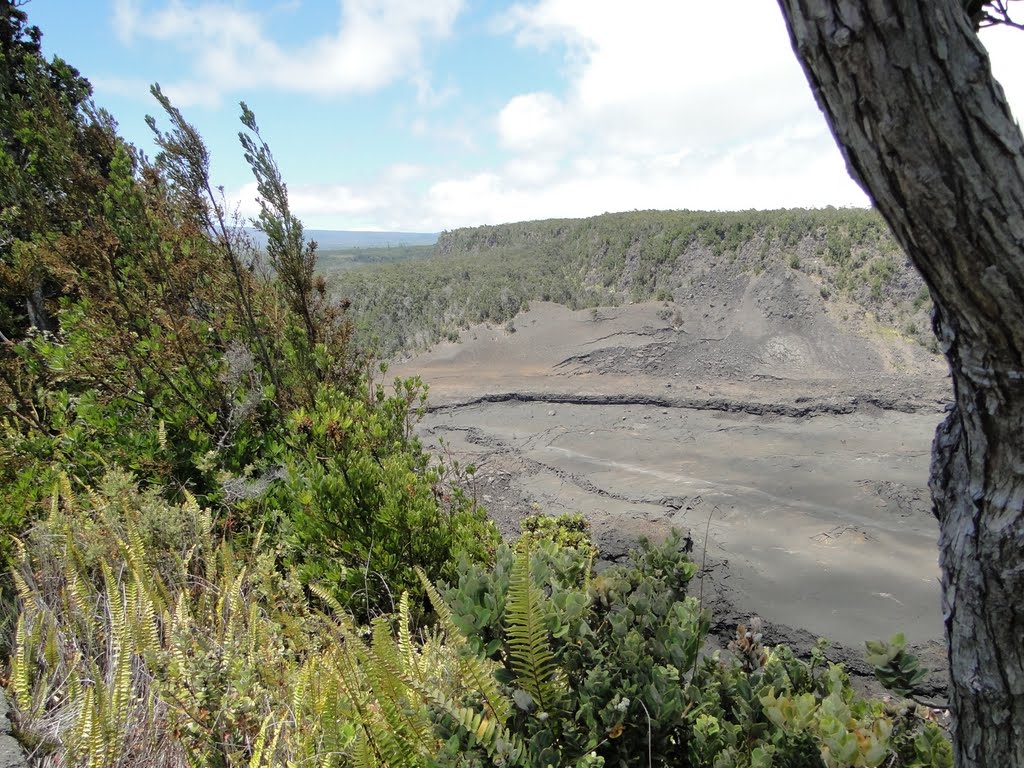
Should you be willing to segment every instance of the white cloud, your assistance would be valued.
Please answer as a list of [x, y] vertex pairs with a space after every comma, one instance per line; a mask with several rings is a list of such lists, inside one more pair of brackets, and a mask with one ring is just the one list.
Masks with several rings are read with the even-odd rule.
[[994, 74], [1003, 87], [1007, 99], [1019, 123], [1024, 122], [1024, 48], [1020, 30], [1003, 27], [996, 27], [983, 30], [980, 38], [988, 50]]
[[676, 208], [727, 210], [773, 207], [812, 207], [830, 203], [838, 206], [866, 204], [863, 194], [846, 178], [841, 159], [829, 140], [798, 142], [788, 151], [780, 140], [760, 141], [718, 154], [697, 152], [684, 155], [637, 158], [579, 158], [571, 170], [540, 183], [508, 169], [502, 174], [487, 172], [438, 181], [430, 189], [426, 202], [428, 229], [554, 217], [582, 217], [609, 211]]
[[730, 4], [728, 24], [724, 24], [720, 4], [642, 0], [627, 4], [586, 2], [582, 0], [542, 0], [534, 4], [516, 6], [508, 17], [520, 44], [550, 43], [559, 37], [566, 48], [570, 85], [565, 94], [563, 115], [576, 133], [571, 139], [578, 142], [580, 129], [603, 146], [639, 151], [677, 150], [687, 145], [726, 145], [784, 127], [799, 110], [818, 115], [805, 81], [792, 55], [777, 6], [763, 0], [738, 0]]
[[[416, 183], [425, 178], [428, 168], [412, 163], [395, 163], [383, 169], [377, 177], [359, 188], [343, 184], [309, 184], [289, 185], [289, 204], [307, 228], [373, 230], [433, 231], [433, 224], [417, 210], [420, 202], [414, 190]], [[246, 220], [258, 214], [256, 182], [250, 182], [226, 194], [229, 210], [236, 211]]]
[[850, 179], [791, 50], [777, 6], [762, 0], [738, 0], [730, 5], [728, 26], [723, 26], [722, 9], [715, 4], [642, 0], [627, 4], [581, 0], [542, 0], [516, 5], [498, 19], [498, 26], [521, 46], [563, 50], [566, 84], [562, 90], [524, 92], [509, 99], [495, 116], [496, 140], [510, 155], [502, 165], [488, 171], [438, 179], [429, 190], [425, 206], [434, 228], [532, 218], [590, 215], [606, 211], [652, 208], [728, 209], [866, 204], [866, 197]]
[[[867, 205], [867, 197], [850, 178], [792, 50], [777, 6], [763, 0], [737, 0], [729, 5], [727, 24], [723, 24], [721, 4], [640, 0], [627, 4], [581, 0], [539, 0], [517, 5], [498, 19], [498, 27], [522, 46], [564, 50], [567, 84], [564, 90], [523, 93], [508, 100], [494, 121], [499, 144], [513, 155], [500, 169], [437, 181], [430, 190], [426, 204], [434, 221], [450, 226], [536, 218], [591, 215], [605, 211], [651, 208], [727, 209]], [[987, 33], [997, 74], [1024, 70], [1018, 37]], [[1023, 81], [1004, 84], [1011, 103], [1024, 105]]]
[[137, 0], [115, 0], [112, 25], [122, 41], [149, 40], [171, 43], [191, 53], [191, 71], [179, 81], [166, 83], [165, 92], [176, 95], [180, 106], [217, 104], [227, 92], [259, 87], [326, 95], [372, 91], [404, 78], [412, 79], [421, 94], [447, 98], [447, 91], [433, 92], [420, 62], [424, 40], [447, 37], [462, 6], [462, 0], [340, 0], [338, 28], [290, 48], [282, 47], [270, 34], [271, 14], [257, 12], [235, 3], [170, 1], [156, 10], [144, 11]]
[[[766, 0], [733, 0], [724, 24], [721, 4], [643, 0], [627, 4], [590, 0], [541, 0], [516, 6], [499, 20], [501, 28], [529, 53], [535, 46], [564, 53], [564, 86], [512, 95], [480, 126], [489, 127], [498, 152], [489, 164], [463, 171], [457, 166], [385, 169], [363, 189], [332, 185], [293, 187], [293, 206], [310, 227], [368, 228], [431, 231], [463, 226], [540, 218], [588, 216], [608, 211], [654, 208], [720, 209], [867, 205], [866, 195], [852, 182], [793, 53], [777, 6]], [[1011, 103], [1024, 111], [1024, 53], [1018, 38], [990, 31], [983, 35]], [[410, 119], [410, 130], [420, 138], [438, 139], [444, 129], [438, 119]], [[481, 149], [475, 138], [464, 153]], [[454, 137], [444, 137], [448, 145], [460, 146]]]
[[[373, 198], [346, 185], [331, 185], [308, 185], [289, 188], [289, 205], [302, 218], [330, 216], [346, 216], [364, 213], [374, 207]], [[229, 210], [236, 210], [245, 218], [255, 217], [259, 212], [257, 187], [255, 182], [249, 182], [228, 195]]]
[[119, 39], [123, 42], [130, 42], [135, 36], [140, 13], [137, 0], [114, 0], [113, 7], [112, 25]]
[[564, 143], [571, 116], [564, 115], [563, 105], [553, 95], [546, 93], [532, 93], [518, 96], [507, 103], [498, 115], [498, 131], [501, 142], [507, 148], [518, 151], [533, 151], [548, 145]]
[[[550, 159], [518, 157], [493, 170], [448, 175], [420, 166], [394, 165], [360, 188], [343, 185], [290, 185], [292, 207], [309, 228], [375, 229], [407, 231], [437, 231], [461, 226], [555, 217], [582, 217], [609, 211], [676, 208], [724, 210], [772, 207], [807, 207], [825, 205], [865, 205], [864, 195], [846, 178], [841, 160], [828, 137], [802, 138], [794, 136], [752, 142], [723, 152], [696, 151], [672, 155], [628, 156], [578, 156], [567, 166]], [[243, 215], [254, 215], [255, 185], [248, 185], [228, 197], [241, 202]]]
[[518, 183], [533, 186], [549, 183], [557, 179], [561, 170], [561, 163], [555, 158], [538, 154], [531, 156], [517, 156], [504, 165], [504, 173], [512, 183]]

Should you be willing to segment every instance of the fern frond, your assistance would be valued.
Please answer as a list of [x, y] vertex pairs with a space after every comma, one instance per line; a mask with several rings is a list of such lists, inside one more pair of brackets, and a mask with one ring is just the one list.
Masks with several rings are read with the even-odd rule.
[[494, 674], [493, 665], [487, 660], [475, 655], [469, 647], [465, 637], [455, 623], [451, 611], [435, 587], [418, 566], [416, 572], [449, 642], [459, 650], [459, 666], [460, 676], [467, 681], [467, 687], [478, 691], [488, 706], [503, 725], [507, 721], [511, 713], [511, 705], [507, 697], [502, 694]]
[[168, 637], [172, 638], [169, 647], [169, 654], [173, 665], [179, 670], [186, 670], [188, 661], [184, 644], [174, 639], [176, 636], [187, 637], [194, 629], [190, 614], [186, 605], [186, 595], [183, 591], [178, 598], [173, 615], [168, 622], [169, 628]]
[[106, 600], [112, 626], [116, 626], [116, 622], [124, 620], [125, 608], [120, 587], [106, 559], [102, 559], [100, 564], [104, 579]]
[[190, 498], [192, 506], [199, 510], [198, 515], [199, 532], [201, 541], [208, 541], [212, 538], [214, 527], [214, 521], [212, 512], [210, 508], [206, 507], [199, 509], [197, 501], [195, 497], [186, 491], [187, 498]]
[[32, 700], [32, 672], [35, 668], [33, 648], [29, 644], [29, 634], [26, 630], [26, 624], [28, 620], [28, 614], [23, 611], [18, 617], [16, 626], [14, 646], [14, 652], [11, 659], [11, 685], [17, 705], [24, 711], [28, 709]]
[[372, 743], [366, 740], [360, 740], [357, 744], [353, 760], [354, 768], [377, 768], [380, 764], [378, 763]]
[[434, 705], [467, 732], [475, 742], [483, 747], [491, 759], [501, 758], [504, 765], [515, 765], [525, 753], [526, 749], [521, 739], [507, 728], [490, 710], [480, 711], [455, 703], [442, 690], [426, 688], [425, 693]]
[[318, 583], [310, 583], [309, 586], [310, 591], [326, 604], [331, 610], [336, 620], [346, 614], [344, 608], [341, 604], [329, 589]]
[[77, 569], [70, 558], [65, 558], [62, 563], [66, 588], [66, 599], [69, 614], [79, 621], [85, 629], [87, 636], [93, 637], [95, 629], [95, 596], [91, 591], [86, 579], [82, 578]]
[[399, 676], [405, 673], [404, 659], [392, 634], [390, 625], [386, 617], [377, 617], [372, 622], [372, 648], [374, 655], [384, 663], [392, 675]]
[[23, 541], [16, 536], [11, 536], [10, 539], [13, 545], [15, 554], [14, 558], [14, 562], [24, 562], [27, 558], [27, 550]]
[[60, 661], [57, 634], [57, 628], [55, 624], [51, 622], [47, 622], [45, 641], [43, 645], [43, 659], [47, 668], [52, 669], [56, 668]]
[[161, 647], [158, 616], [161, 612], [153, 599], [151, 591], [147, 589], [139, 574], [133, 574], [134, 580], [136, 600], [134, 605], [129, 607], [134, 620], [134, 647], [136, 652], [145, 659], [151, 660]]
[[[124, 585], [124, 598], [121, 602], [121, 592], [105, 559], [101, 564], [107, 585], [110, 615], [109, 646], [107, 664], [109, 680], [104, 687], [105, 701], [97, 731], [103, 737], [102, 753], [105, 765], [115, 762], [133, 699], [132, 666], [133, 627], [127, 607], [138, 601], [138, 586], [134, 580]], [[90, 756], [100, 755], [90, 747]]]
[[262, 551], [262, 546], [265, 527], [265, 524], [261, 524], [254, 537], [250, 548], [252, 552], [257, 553]]
[[320, 664], [317, 656], [310, 656], [303, 664], [296, 678], [291, 697], [291, 708], [296, 712], [300, 711], [305, 703], [316, 697], [312, 696], [313, 686], [313, 681], [320, 671]]
[[451, 611], [434, 585], [430, 582], [422, 568], [416, 565], [415, 570], [441, 625], [445, 632], [465, 642], [465, 638], [454, 622]]
[[374, 622], [373, 647], [368, 648], [355, 637], [349, 636], [349, 647], [357, 651], [363, 673], [370, 682], [376, 705], [387, 724], [393, 738], [402, 743], [406, 751], [418, 755], [435, 755], [439, 745], [431, 722], [415, 704], [419, 698], [407, 683], [398, 666], [399, 652], [385, 620], [379, 619]]
[[408, 591], [403, 591], [399, 601], [397, 646], [403, 661], [403, 668], [418, 678], [422, 677], [418, 654], [414, 650], [412, 641], [409, 596]]
[[[280, 735], [283, 729], [283, 724], [276, 726], [272, 724], [274, 714], [269, 712], [262, 722], [258, 736], [252, 748], [252, 754], [248, 764], [250, 768], [261, 768], [264, 763], [264, 753], [267, 754], [267, 766], [274, 766], [273, 758]], [[272, 733], [269, 748], [266, 743], [268, 733]]]
[[159, 448], [163, 451], [167, 451], [167, 438], [165, 421], [161, 419], [158, 425], [157, 437]]
[[268, 766], [275, 766], [274, 758], [281, 736], [285, 729], [285, 723], [283, 722], [275, 729], [269, 745], [266, 749], [266, 753], [268, 757]]
[[74, 513], [77, 507], [77, 500], [72, 488], [71, 480], [67, 473], [61, 472], [58, 479], [60, 494], [64, 500], [66, 509], [70, 513]]
[[136, 571], [144, 571], [147, 558], [146, 548], [136, 520], [133, 515], [126, 515], [123, 521], [127, 535], [125, 541], [118, 542], [129, 566]]
[[80, 712], [76, 722], [73, 743], [80, 746], [86, 754], [87, 764], [92, 764], [92, 757], [100, 739], [97, 732], [99, 728], [96, 722], [95, 701], [95, 688], [91, 685], [84, 687]]
[[550, 645], [548, 633], [544, 625], [542, 612], [543, 594], [532, 578], [530, 563], [530, 549], [528, 545], [517, 552], [510, 577], [509, 591], [506, 603], [506, 628], [511, 666], [516, 678], [516, 683], [529, 694], [540, 711], [550, 713], [560, 709], [565, 694], [565, 683]]
[[[345, 627], [338, 627], [344, 642], [339, 665], [346, 690], [358, 714], [357, 720], [363, 740], [373, 746], [374, 757], [386, 766], [413, 766], [423, 764], [438, 752], [441, 745], [422, 699], [391, 663], [374, 648], [369, 647]], [[375, 624], [374, 640], [388, 658], [397, 658], [399, 654], [394, 642], [385, 631], [386, 623], [379, 619]], [[391, 644], [390, 651], [382, 647]]]
[[50, 520], [57, 520], [60, 510], [60, 483], [58, 479], [57, 481], [54, 481], [50, 507]]
[[105, 509], [107, 505], [106, 500], [94, 489], [91, 486], [85, 485], [85, 492], [89, 499], [93, 512], [98, 513]]
[[26, 579], [19, 569], [15, 568], [12, 572], [12, 578], [14, 582], [17, 596], [24, 606], [33, 602], [35, 592], [29, 585]]

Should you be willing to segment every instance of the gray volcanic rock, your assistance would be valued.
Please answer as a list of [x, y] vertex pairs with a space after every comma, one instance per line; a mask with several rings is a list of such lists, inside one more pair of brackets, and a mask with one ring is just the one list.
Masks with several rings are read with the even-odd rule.
[[20, 744], [12, 734], [12, 728], [9, 718], [9, 708], [4, 691], [0, 688], [0, 768], [27, 768], [28, 763]]

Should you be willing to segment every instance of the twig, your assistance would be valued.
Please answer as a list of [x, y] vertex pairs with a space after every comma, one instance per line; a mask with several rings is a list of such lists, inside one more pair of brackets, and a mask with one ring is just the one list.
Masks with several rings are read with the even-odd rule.
[[705, 536], [703, 541], [702, 558], [700, 573], [699, 606], [698, 604], [699, 612], [703, 607], [703, 596], [705, 573], [707, 542], [709, 535], [710, 524], [713, 516], [719, 509], [716, 504], [709, 514], [706, 526]]
[[370, 614], [370, 601], [369, 597], [370, 593], [369, 575], [370, 569], [370, 564], [372, 557], [372, 549], [374, 545], [375, 536], [371, 536], [371, 541], [368, 549], [364, 571], [364, 586], [365, 598], [364, 596], [367, 618]]
[[[978, 28], [983, 28], [1001, 25], [1008, 26], [1015, 29], [1024, 30], [1024, 24], [1014, 21], [1010, 16], [1008, 2], [1011, 0], [993, 0], [993, 2], [987, 3], [981, 3], [982, 7], [978, 12], [977, 16], [972, 20]], [[987, 4], [995, 11], [995, 15], [985, 8]]]
[[[703, 597], [705, 573], [707, 549], [707, 543], [709, 535], [710, 525], [713, 515], [720, 509], [717, 505], [710, 511], [707, 523], [702, 548], [702, 559], [700, 573], [700, 585], [698, 603], [698, 627], [703, 609]], [[699, 647], [696, 652], [691, 673], [691, 682], [695, 674], [699, 656]]]
[[649, 768], [653, 768], [653, 757], [652, 734], [652, 721], [648, 710], [642, 699], [636, 699], [644, 709], [647, 717], [648, 731], [648, 762]]

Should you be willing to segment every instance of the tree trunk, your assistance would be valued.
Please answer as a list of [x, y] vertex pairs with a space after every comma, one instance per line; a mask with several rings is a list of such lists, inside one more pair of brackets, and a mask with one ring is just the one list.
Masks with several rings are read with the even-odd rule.
[[864, 187], [927, 282], [935, 303], [934, 328], [951, 367], [955, 406], [938, 429], [934, 443], [930, 485], [940, 532], [943, 608], [949, 656], [956, 765], [1024, 768], [1024, 305], [1024, 139], [991, 72], [988, 58], [958, 0], [779, 0], [793, 45], [854, 178]]

